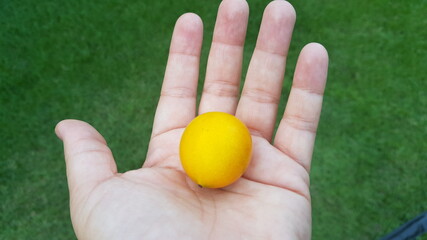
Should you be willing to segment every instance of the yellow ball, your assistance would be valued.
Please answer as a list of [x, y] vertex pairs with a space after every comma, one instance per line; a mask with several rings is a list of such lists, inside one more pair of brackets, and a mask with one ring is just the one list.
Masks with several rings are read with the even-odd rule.
[[250, 133], [245, 125], [239, 119], [232, 115], [220, 112], [210, 112], [200, 115], [192, 120], [183, 133], [180, 144], [180, 157], [182, 165], [186, 173], [194, 182], [203, 187], [212, 188], [219, 188], [227, 186], [234, 182], [242, 176], [249, 164], [251, 158], [252, 148], [252, 141]]

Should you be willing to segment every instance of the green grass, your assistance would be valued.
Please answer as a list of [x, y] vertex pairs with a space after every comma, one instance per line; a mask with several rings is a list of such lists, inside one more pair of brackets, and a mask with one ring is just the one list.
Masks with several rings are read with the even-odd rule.
[[[220, 1], [134, 1], [107, 0], [103, 1], [46, 1], [0, 1], [0, 131], [2, 141], [0, 167], [0, 239], [74, 239], [68, 211], [68, 194], [61, 143], [53, 133], [54, 125], [63, 118], [82, 119], [92, 124], [104, 135], [113, 151], [121, 172], [141, 166], [145, 156], [155, 109], [165, 66], [170, 38], [175, 20], [184, 12], [196, 12], [203, 18], [205, 34], [201, 76], [203, 78], [217, 7]], [[323, 43], [329, 51], [330, 63], [328, 83], [312, 167], [313, 239], [376, 239], [423, 211], [427, 210], [425, 185], [427, 174], [427, 71], [425, 65], [427, 61], [426, 1], [391, 1], [379, 0], [323, 1], [309, 0], [305, 1], [293, 1], [298, 16], [288, 62], [283, 95], [286, 100], [296, 59], [301, 47], [312, 40]], [[255, 43], [262, 12], [268, 1], [249, 0], [251, 14], [245, 52], [245, 67], [248, 63]]]

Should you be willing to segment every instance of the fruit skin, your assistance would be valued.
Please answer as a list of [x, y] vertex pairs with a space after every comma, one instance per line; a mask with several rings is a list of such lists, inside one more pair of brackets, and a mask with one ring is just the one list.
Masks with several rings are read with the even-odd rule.
[[250, 162], [252, 151], [252, 139], [250, 133], [245, 125], [237, 118], [231, 114], [220, 112], [209, 112], [200, 115], [191, 121], [183, 133], [180, 144], [180, 157], [182, 165], [186, 173], [194, 182], [203, 187], [210, 188], [221, 188], [231, 184], [243, 175]]

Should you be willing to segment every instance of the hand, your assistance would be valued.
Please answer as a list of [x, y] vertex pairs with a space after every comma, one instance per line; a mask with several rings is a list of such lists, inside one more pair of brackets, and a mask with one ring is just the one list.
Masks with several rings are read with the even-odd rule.
[[328, 58], [326, 50], [319, 44], [308, 44], [302, 51], [299, 57], [290, 94], [284, 115], [278, 128], [276, 136], [272, 139], [280, 97], [287, 53], [295, 20], [295, 11], [287, 1], [272, 1], [265, 10], [256, 46], [251, 60], [242, 94], [238, 100], [243, 50], [248, 14], [248, 6], [244, 0], [224, 0], [220, 5], [207, 67], [206, 79], [198, 113], [221, 111], [234, 114], [246, 124], [253, 136], [253, 155], [250, 166], [242, 178], [233, 184], [222, 189], [212, 189], [200, 188], [187, 177], [180, 164], [178, 149], [180, 138], [186, 125], [196, 116], [196, 96], [202, 35], [202, 22], [196, 14], [185, 14], [178, 19], [174, 31], [161, 95], [155, 117], [153, 130], [146, 160], [142, 168], [118, 174], [113, 157], [102, 136], [88, 124], [75, 120], [64, 120], [56, 126], [56, 133], [64, 142], [70, 197], [71, 218], [76, 235], [80, 239], [311, 239], [311, 206], [309, 190], [309, 173], [314, 141], [320, 113], [327, 72]]

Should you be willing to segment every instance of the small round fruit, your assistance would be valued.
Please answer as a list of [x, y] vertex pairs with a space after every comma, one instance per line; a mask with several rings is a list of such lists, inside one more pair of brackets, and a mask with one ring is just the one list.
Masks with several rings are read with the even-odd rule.
[[232, 115], [221, 112], [210, 112], [200, 115], [191, 121], [183, 133], [180, 144], [180, 157], [182, 165], [186, 173], [194, 182], [203, 187], [212, 188], [220, 188], [229, 185], [242, 176], [249, 164], [251, 158], [252, 148], [252, 141], [250, 133], [245, 125], [239, 119]]

